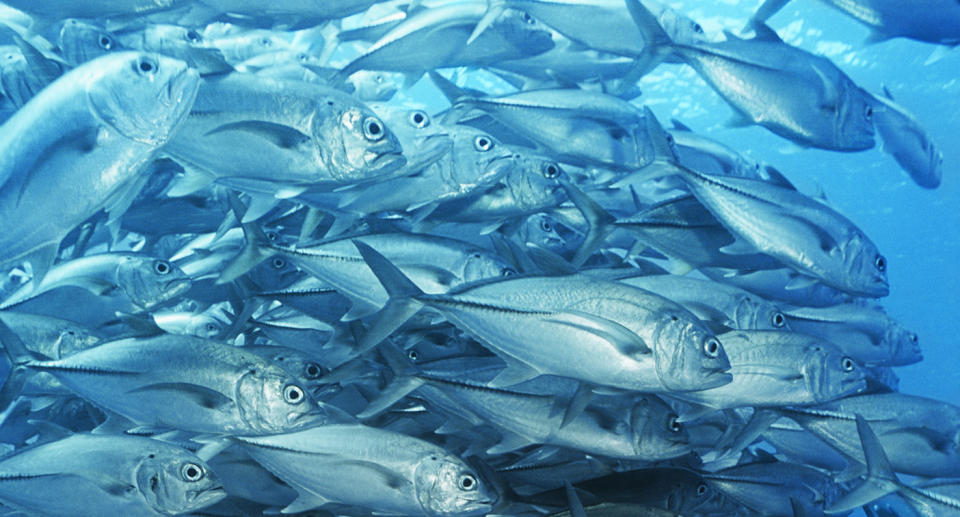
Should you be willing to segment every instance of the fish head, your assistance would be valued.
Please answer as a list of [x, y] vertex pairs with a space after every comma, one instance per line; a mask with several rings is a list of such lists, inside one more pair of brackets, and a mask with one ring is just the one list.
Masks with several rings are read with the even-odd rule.
[[100, 66], [92, 67], [85, 78], [85, 90], [89, 108], [107, 127], [132, 140], [153, 146], [160, 146], [166, 142], [179, 124], [186, 118], [196, 97], [200, 82], [198, 73], [181, 61], [156, 54], [136, 52], [118, 52], [98, 58]]
[[544, 210], [557, 206], [567, 199], [561, 183], [568, 177], [563, 168], [557, 162], [546, 157], [524, 153], [518, 153], [515, 158], [517, 166], [513, 168], [500, 180], [505, 186], [504, 192], [510, 194], [503, 200], [523, 213], [528, 213], [532, 211]]
[[122, 47], [114, 35], [102, 28], [92, 24], [75, 19], [68, 19], [63, 22], [58, 38], [58, 46], [61, 50], [63, 56], [70, 65], [75, 66], [109, 53], [119, 51]]
[[208, 314], [194, 314], [189, 318], [185, 330], [187, 334], [203, 338], [210, 339], [217, 337], [224, 329], [224, 323], [213, 316]]
[[459, 283], [464, 284], [481, 280], [503, 277], [508, 277], [517, 275], [518, 273], [514, 267], [496, 254], [478, 248], [464, 254], [463, 259], [460, 264], [458, 274], [460, 280]]
[[444, 180], [448, 182], [458, 184], [462, 190], [493, 184], [515, 166], [514, 153], [495, 138], [482, 131], [465, 126], [450, 128], [449, 135], [453, 142], [451, 151], [443, 156], [444, 160], [442, 163]]
[[919, 345], [919, 338], [917, 334], [909, 330], [896, 321], [890, 320], [884, 335], [883, 342], [889, 346], [889, 354], [891, 358], [891, 364], [899, 366], [914, 364], [921, 361], [923, 357], [922, 351]]
[[887, 266], [887, 261], [871, 240], [860, 232], [854, 232], [843, 246], [845, 291], [855, 295], [867, 296], [875, 298], [888, 296], [889, 292], [889, 285], [886, 272]]
[[859, 364], [836, 347], [828, 343], [815, 342], [807, 346], [801, 359], [800, 369], [807, 385], [807, 388], [818, 404], [855, 394], [866, 390], [866, 372]]
[[192, 285], [191, 279], [175, 264], [168, 261], [147, 256], [131, 255], [124, 258], [116, 268], [117, 284], [136, 306], [146, 309], [180, 296], [188, 291]]
[[734, 319], [739, 329], [774, 330], [784, 330], [788, 329], [786, 316], [774, 305], [758, 297], [746, 294], [740, 297], [734, 309]]
[[312, 393], [321, 385], [320, 379], [327, 372], [318, 362], [298, 350], [284, 347], [270, 346], [271, 353], [267, 358], [270, 362], [277, 365], [296, 378], [299, 385], [304, 387]]
[[635, 453], [640, 458], [650, 460], [659, 460], [679, 457], [691, 451], [692, 447], [689, 434], [681, 422], [677, 414], [666, 404], [658, 398], [652, 395], [641, 395], [631, 408], [630, 413], [630, 421], [631, 437]]
[[655, 332], [654, 343], [658, 376], [665, 387], [672, 390], [683, 391], [707, 389], [723, 385], [732, 381], [732, 376], [729, 372], [730, 362], [720, 341], [710, 330], [693, 315], [677, 307], [661, 311]]
[[657, 18], [662, 28], [670, 37], [671, 41], [682, 44], [692, 44], [709, 42], [709, 38], [700, 24], [676, 10], [665, 6], [658, 14]]
[[537, 19], [524, 9], [508, 8], [502, 11], [489, 30], [495, 30], [515, 49], [520, 53], [517, 57], [528, 57], [544, 53], [554, 48], [555, 44], [552, 34], [551, 29]]
[[423, 458], [415, 467], [414, 482], [417, 499], [426, 516], [479, 515], [488, 513], [496, 502], [497, 496], [476, 472], [455, 456], [442, 453], [433, 453]]
[[177, 450], [173, 447], [157, 450], [143, 458], [136, 468], [136, 480], [137, 488], [150, 507], [160, 514], [172, 515], [192, 512], [213, 504], [225, 498], [227, 494], [213, 471], [199, 458], [185, 450]]
[[385, 176], [400, 169], [406, 163], [401, 146], [396, 136], [374, 112], [345, 94], [339, 95], [330, 94], [318, 102], [311, 125], [313, 142], [318, 151], [319, 161], [331, 176], [345, 183], [354, 183]]
[[355, 72], [349, 77], [349, 81], [354, 87], [356, 96], [361, 100], [365, 102], [384, 101], [391, 99], [398, 90], [398, 84], [403, 80], [397, 78], [398, 74], [380, 71], [366, 70], [360, 70]]
[[270, 434], [286, 432], [329, 421], [325, 408], [318, 405], [306, 389], [294, 376], [275, 365], [260, 364], [252, 367], [243, 374], [237, 384], [236, 395], [239, 411], [244, 422], [255, 434]]
[[566, 251], [566, 241], [558, 231], [559, 222], [548, 214], [544, 213], [536, 213], [526, 218], [520, 228], [519, 232], [519, 236], [522, 242], [532, 244], [559, 253]]
[[876, 102], [871, 95], [858, 87], [850, 85], [845, 90], [844, 98], [841, 106], [837, 113], [837, 135], [839, 147], [845, 150], [865, 150], [873, 148], [875, 144], [874, 110], [877, 106]]

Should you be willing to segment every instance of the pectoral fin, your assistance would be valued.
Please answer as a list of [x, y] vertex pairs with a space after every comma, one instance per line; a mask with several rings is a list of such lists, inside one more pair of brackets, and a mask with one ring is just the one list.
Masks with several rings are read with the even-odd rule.
[[159, 383], [147, 385], [131, 390], [127, 393], [168, 393], [173, 397], [189, 400], [196, 405], [209, 409], [214, 409], [223, 408], [234, 404], [234, 401], [229, 397], [215, 390], [202, 386], [194, 384], [173, 382], [174, 383]]
[[301, 143], [310, 140], [309, 136], [292, 127], [265, 121], [242, 121], [222, 125], [207, 132], [204, 136], [209, 136], [219, 133], [233, 131], [237, 131], [250, 133], [266, 140], [281, 148], [288, 149], [295, 147]]

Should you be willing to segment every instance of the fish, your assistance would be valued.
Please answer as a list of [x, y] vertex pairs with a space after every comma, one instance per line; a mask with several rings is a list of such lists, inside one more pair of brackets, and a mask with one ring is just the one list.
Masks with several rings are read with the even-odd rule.
[[[904, 37], [920, 41], [955, 46], [960, 42], [960, 33], [957, 29], [960, 18], [960, 9], [955, 3], [948, 0], [925, 0], [921, 3], [914, 5], [915, 9], [904, 10], [902, 4], [885, 0], [856, 0], [852, 1], [826, 0], [828, 5], [848, 15], [870, 28], [872, 32], [867, 42], [878, 42], [893, 38]], [[766, 0], [753, 15], [752, 20], [765, 20], [777, 13], [790, 0]]]
[[[128, 338], [109, 341], [57, 360], [35, 360], [18, 337], [7, 328], [0, 327], [4, 349], [14, 364], [15, 373], [8, 379], [3, 392], [6, 398], [14, 398], [30, 370], [50, 373], [66, 386], [83, 397], [140, 425], [221, 434], [266, 434], [303, 427], [314, 421], [325, 418], [324, 409], [283, 369], [250, 352], [214, 341], [192, 337], [165, 334], [147, 338]], [[116, 397], [116, 393], [124, 393], [125, 397]]]
[[912, 114], [896, 103], [888, 90], [884, 88], [884, 96], [873, 96], [878, 106], [875, 110], [875, 126], [883, 142], [883, 149], [894, 157], [915, 183], [923, 188], [934, 189], [940, 185], [942, 178], [943, 154], [933, 143], [930, 136]]
[[739, 119], [734, 124], [757, 124], [802, 146], [841, 151], [860, 151], [874, 148], [873, 104], [869, 95], [828, 59], [785, 44], [775, 32], [761, 23], [753, 26], [756, 37], [747, 41], [729, 33], [725, 42], [688, 44], [672, 42], [653, 16], [638, 0], [629, 0], [630, 12], [647, 41], [654, 41], [661, 45], [672, 46], [705, 81], [734, 108]]
[[496, 501], [496, 497], [478, 474], [461, 460], [436, 445], [399, 433], [358, 424], [334, 424], [314, 427], [302, 431], [258, 437], [243, 436], [234, 438], [253, 458], [297, 490], [298, 498], [283, 510], [288, 513], [310, 510], [332, 502], [383, 512], [437, 516], [480, 515], [487, 513]]
[[[63, 516], [91, 516], [109, 514], [140, 515], [168, 515], [199, 511], [225, 498], [226, 494], [216, 475], [205, 462], [189, 451], [163, 442], [143, 437], [116, 435], [100, 435], [81, 433], [21, 450], [0, 460], [0, 501], [24, 512]], [[50, 498], [53, 486], [72, 496]]]
[[444, 295], [427, 295], [391, 263], [365, 243], [356, 240], [355, 244], [394, 301], [385, 306], [380, 319], [363, 339], [361, 349], [373, 346], [424, 305], [437, 310], [456, 325], [468, 331], [510, 364], [493, 384], [508, 385], [544, 374], [562, 375], [597, 385], [642, 391], [687, 390], [730, 383], [729, 363], [721, 344], [698, 320], [673, 302], [633, 287], [576, 276], [558, 277], [523, 277], [470, 284]]
[[[139, 173], [181, 124], [192, 106], [199, 86], [198, 75], [180, 61], [151, 54], [124, 52], [101, 57], [71, 71], [46, 88], [0, 127], [0, 219], [9, 230], [4, 235], [0, 263], [10, 266], [24, 260], [29, 261], [39, 282], [52, 263], [61, 240], [75, 227], [100, 210], [106, 210], [114, 222], [120, 218], [145, 180]], [[47, 213], [57, 213], [57, 218], [36, 219]], [[109, 169], [111, 174], [100, 174]]]

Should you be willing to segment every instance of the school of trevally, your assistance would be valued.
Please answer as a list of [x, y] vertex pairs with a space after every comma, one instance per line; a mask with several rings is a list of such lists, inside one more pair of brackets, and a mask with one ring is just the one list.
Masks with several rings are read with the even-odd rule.
[[960, 205], [956, 170], [960, 157], [960, 1], [944, 0], [1, 0], [0, 22], [0, 515], [21, 516], [574, 516], [779, 516], [960, 517], [960, 387], [956, 343], [960, 330]]

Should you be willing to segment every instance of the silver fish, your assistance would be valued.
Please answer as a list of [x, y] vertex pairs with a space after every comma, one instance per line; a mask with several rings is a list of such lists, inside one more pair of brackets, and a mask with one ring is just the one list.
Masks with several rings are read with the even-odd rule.
[[930, 189], [937, 188], [942, 178], [943, 153], [933, 144], [930, 137], [917, 120], [903, 107], [895, 103], [888, 90], [884, 88], [884, 96], [874, 96], [877, 106], [874, 112], [875, 126], [883, 141], [883, 150], [892, 155], [918, 186]]
[[[217, 477], [202, 460], [192, 453], [169, 444], [147, 438], [129, 436], [77, 434], [56, 441], [28, 448], [0, 460], [0, 500], [27, 513], [60, 516], [132, 515], [157, 516], [194, 512], [222, 500], [226, 495]], [[55, 490], [69, 497], [51, 497], [51, 490]]]
[[241, 437], [235, 438], [253, 458], [297, 490], [300, 496], [283, 510], [289, 513], [305, 511], [333, 502], [389, 513], [443, 517], [480, 515], [489, 511], [496, 498], [482, 479], [461, 460], [436, 445], [402, 434], [357, 424], [333, 424], [286, 434], [258, 437]]
[[160, 146], [168, 140], [189, 112], [198, 89], [198, 76], [181, 62], [161, 56], [130, 52], [103, 56], [71, 71], [42, 91], [0, 128], [0, 219], [7, 230], [3, 236], [0, 264], [11, 265], [27, 258], [39, 280], [52, 262], [61, 240], [76, 226], [100, 210], [106, 209], [112, 221], [119, 218], [146, 179], [138, 175]]

